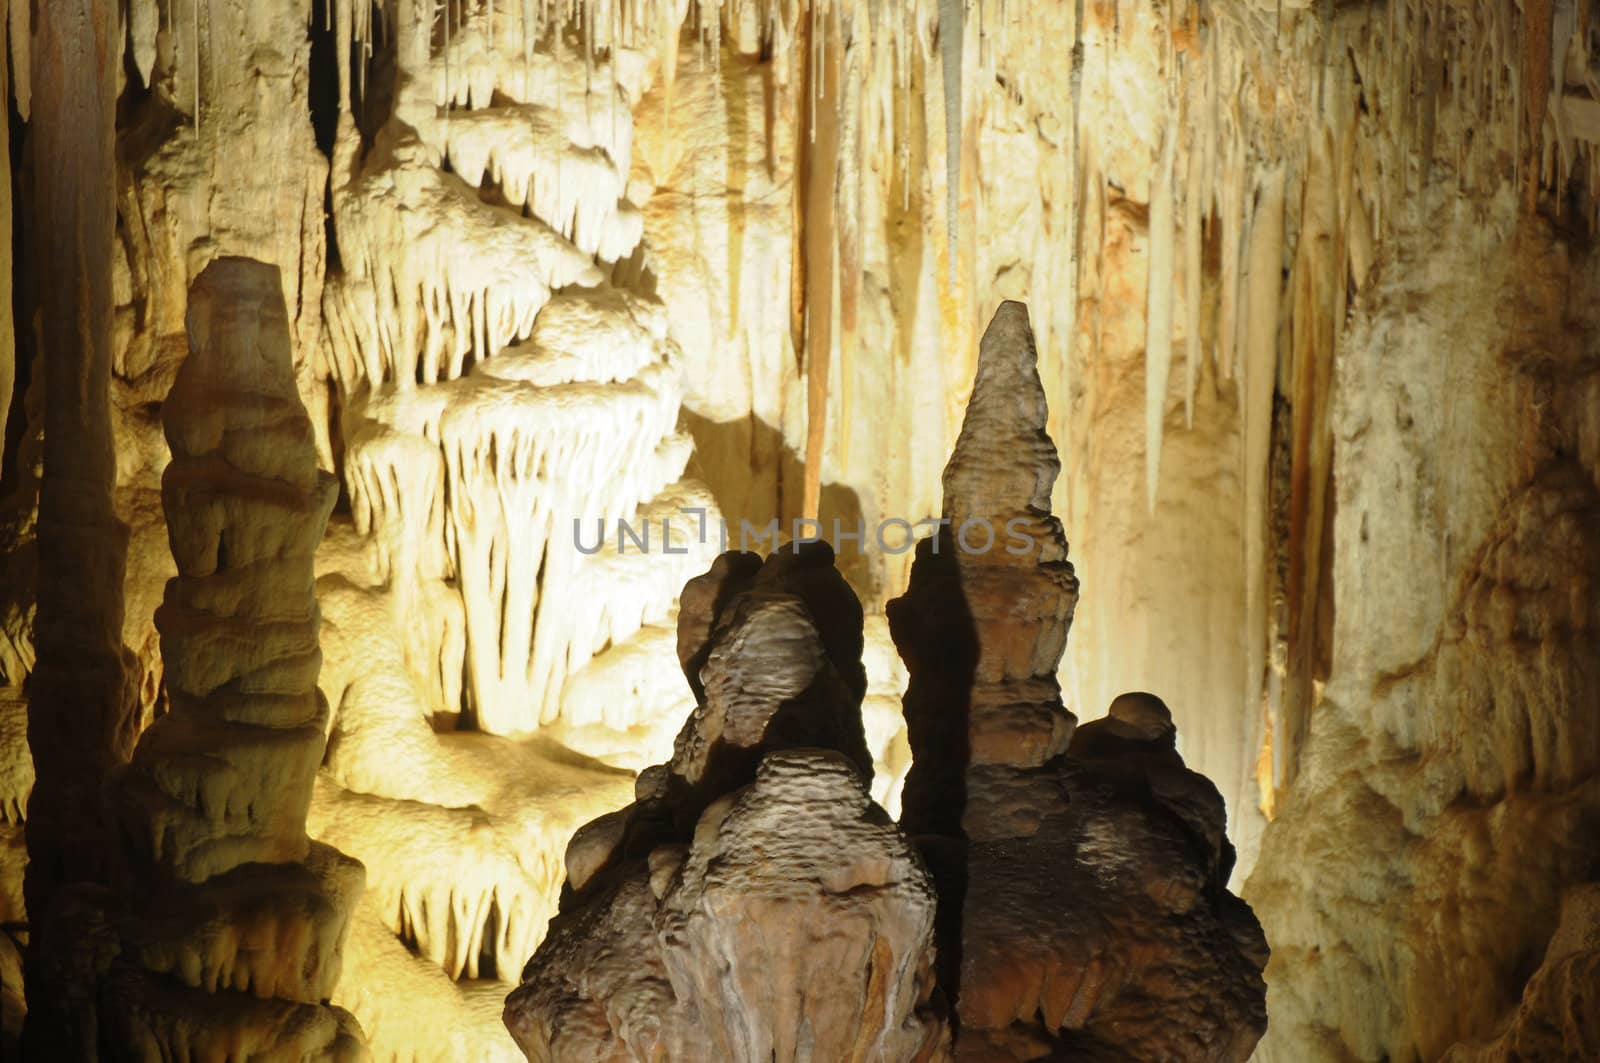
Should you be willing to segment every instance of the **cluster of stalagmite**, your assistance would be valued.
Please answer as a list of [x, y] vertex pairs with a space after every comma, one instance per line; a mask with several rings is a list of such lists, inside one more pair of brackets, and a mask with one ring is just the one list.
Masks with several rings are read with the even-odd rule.
[[[567, 847], [564, 908], [507, 1004], [506, 1022], [530, 1060], [697, 1059], [1022, 1060], [1063, 1057], [1244, 1062], [1265, 1029], [1265, 941], [1250, 909], [1225, 889], [1233, 860], [1221, 794], [1177, 755], [1171, 716], [1158, 698], [1140, 693], [1116, 699], [1107, 718], [1076, 730], [1054, 679], [1078, 590], [1048, 495], [1058, 469], [1025, 306], [1005, 303], [985, 335], [969, 412], [945, 475], [945, 529], [921, 544], [908, 595], [894, 602], [889, 621], [912, 676], [905, 700], [913, 756], [901, 829], [867, 798], [862, 782], [868, 763], [857, 708], [863, 689], [859, 607], [822, 543], [798, 543], [766, 560], [729, 553], [682, 592], [678, 651], [698, 706], [680, 733], [672, 762], [641, 774], [634, 804], [584, 826]], [[947, 1001], [956, 1009], [952, 1043], [940, 1014]]]
[[1183, 766], [1170, 713], [1154, 695], [1126, 694], [1113, 701], [1107, 717], [1079, 728], [1062, 703], [1055, 675], [1077, 601], [1078, 584], [1048, 498], [1060, 465], [1045, 429], [1047, 408], [1025, 305], [1001, 305], [983, 338], [968, 414], [944, 475], [944, 525], [920, 545], [907, 594], [889, 605], [890, 626], [911, 675], [904, 703], [913, 760], [905, 785], [903, 822], [927, 851], [940, 893], [942, 975], [958, 1018], [957, 1054], [973, 1058], [1028, 1060], [1059, 1051], [1088, 1058], [1246, 1060], [1265, 1028], [1265, 940], [1250, 909], [1226, 890], [1234, 859], [1223, 800], [1212, 782]]
[[562, 909], [505, 1007], [505, 1022], [530, 1060], [667, 1059], [929, 1059], [941, 1054], [948, 1033], [934, 996], [933, 928], [936, 903], [929, 875], [906, 837], [868, 794], [872, 768], [858, 708], [865, 689], [859, 602], [833, 566], [833, 552], [823, 543], [795, 544], [764, 561], [749, 553], [729, 552], [684, 589], [677, 650], [697, 704], [677, 737], [673, 758], [640, 774], [634, 803], [584, 826], [566, 851], [567, 888]]

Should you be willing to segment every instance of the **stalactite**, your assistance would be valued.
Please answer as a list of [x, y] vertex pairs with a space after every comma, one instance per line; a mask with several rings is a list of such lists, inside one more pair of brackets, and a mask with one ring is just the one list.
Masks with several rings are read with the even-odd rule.
[[[445, 95], [445, 102], [442, 113], [447, 139], [451, 117], [451, 112], [454, 102], [454, 93], [451, 85], [452, 69], [452, 49], [451, 45], [452, 23], [451, 7], [454, 0], [443, 0], [443, 27]], [[559, 26], [555, 37], [559, 42], [560, 34]]]
[[[1421, 108], [1419, 138], [1420, 186], [1419, 195], [1426, 196], [1431, 188], [1431, 178], [1434, 159], [1437, 127], [1440, 85], [1443, 75], [1443, 36], [1438, 17], [1425, 19], [1421, 45], [1424, 50], [1421, 71], [1422, 82], [1420, 100]], [[1428, 204], [1424, 201], [1422, 205], [1425, 212]]]
[[32, 4], [23, 0], [9, 0], [6, 12], [10, 59], [10, 92], [20, 117], [25, 122], [30, 119], [32, 80], [31, 72], [32, 60], [32, 49], [30, 45], [33, 30], [31, 14]]
[[808, 268], [806, 235], [809, 185], [807, 178], [811, 165], [814, 91], [812, 58], [815, 14], [810, 3], [796, 4], [795, 32], [789, 55], [791, 71], [789, 80], [793, 110], [793, 179], [791, 183], [790, 278], [790, 336], [797, 369], [804, 373], [806, 366], [806, 301], [808, 290]]
[[[12, 199], [9, 191], [12, 187], [9, 121], [0, 124], [0, 259], [6, 264], [4, 281], [0, 283], [0, 455], [5, 451], [6, 430], [16, 379], [16, 352], [13, 303], [15, 265], [12, 259], [13, 237]], [[6, 11], [0, 11], [0, 100], [9, 100], [12, 90], [12, 65], [9, 61], [10, 18]], [[11, 6], [25, 6], [22, 0], [9, 0]]]
[[155, 63], [160, 20], [160, 9], [157, 0], [131, 0], [127, 5], [128, 53], [142, 85], [149, 86]]
[[1249, 239], [1246, 314], [1244, 325], [1245, 356], [1240, 382], [1244, 443], [1244, 535], [1246, 587], [1247, 695], [1254, 698], [1262, 688], [1267, 642], [1267, 505], [1273, 395], [1278, 363], [1277, 348], [1282, 277], [1286, 175], [1281, 164], [1260, 177]]
[[1241, 142], [1236, 138], [1231, 141], [1220, 185], [1221, 265], [1221, 288], [1215, 344], [1219, 378], [1230, 381], [1236, 375], [1240, 326], [1239, 304], [1242, 293], [1243, 241], [1247, 228], [1245, 171]]
[[1539, 190], [1542, 135], [1550, 91], [1551, 50], [1553, 27], [1553, 0], [1525, 0], [1523, 7], [1521, 80], [1526, 113], [1521, 122], [1525, 127], [1526, 149], [1517, 153], [1524, 166], [1523, 183], [1526, 209], [1531, 213], [1536, 205]]
[[859, 307], [862, 283], [861, 250], [861, 230], [864, 181], [864, 164], [865, 70], [874, 43], [870, 21], [856, 16], [850, 21], [850, 31], [840, 45], [843, 51], [840, 84], [838, 175], [835, 188], [838, 242], [836, 261], [839, 316], [839, 462], [841, 474], [848, 475], [853, 409]]
[[1337, 184], [1331, 136], [1325, 128], [1309, 147], [1299, 218], [1300, 226], [1292, 299], [1292, 411], [1287, 594], [1289, 670], [1285, 687], [1277, 754], [1284, 773], [1281, 785], [1291, 781], [1309, 728], [1318, 636], [1316, 618], [1321, 599], [1324, 516], [1331, 473], [1331, 435], [1329, 429], [1329, 404], [1338, 325], [1336, 289], [1343, 287], [1345, 271], [1339, 254]]
[[193, 82], [193, 117], [196, 136], [200, 135], [202, 127], [202, 116], [203, 96], [201, 86], [201, 65], [200, 54], [202, 49], [200, 31], [201, 19], [200, 13], [202, 0], [191, 0], [193, 47], [193, 53], [191, 57]]
[[813, 519], [819, 514], [823, 457], [826, 438], [828, 388], [833, 346], [836, 228], [835, 223], [836, 183], [840, 158], [840, 77], [843, 47], [838, 21], [823, 14], [812, 27], [817, 64], [810, 108], [815, 131], [805, 176], [804, 255], [806, 263], [804, 308], [805, 371], [807, 384], [807, 420], [802, 515]]
[[961, 185], [962, 133], [962, 69], [964, 50], [965, 0], [938, 0], [940, 52], [944, 99], [946, 170], [946, 216], [949, 282], [953, 289], [957, 283], [957, 251], [960, 233], [959, 214]]
[[1166, 396], [1172, 355], [1173, 285], [1175, 262], [1174, 171], [1179, 131], [1170, 126], [1163, 136], [1163, 143], [1152, 182], [1149, 221], [1149, 246], [1146, 303], [1145, 379], [1145, 440], [1147, 509], [1154, 512], [1158, 488]]
[[1184, 232], [1185, 350], [1184, 406], [1186, 427], [1192, 428], [1195, 391], [1204, 350], [1201, 336], [1204, 281], [1202, 272], [1203, 252], [1202, 214], [1204, 201], [1205, 149], [1195, 141], [1205, 134], [1191, 123], [1192, 136], [1187, 154], [1188, 173], [1184, 193], [1185, 213]]

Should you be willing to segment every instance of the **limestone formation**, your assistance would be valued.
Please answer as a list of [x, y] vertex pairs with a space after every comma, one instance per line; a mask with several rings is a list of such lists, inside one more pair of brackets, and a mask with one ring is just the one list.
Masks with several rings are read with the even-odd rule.
[[1587, 1060], [1600, 1058], [1600, 941], [1600, 884], [1589, 883], [1569, 889], [1562, 899], [1557, 927], [1549, 942], [1539, 968], [1528, 978], [1519, 1007], [1502, 1021], [1498, 1036], [1481, 1043], [1458, 1045], [1441, 1057], [1444, 1063], [1508, 1063], [1513, 1060]]
[[[378, 566], [403, 610], [421, 620], [441, 594], [458, 598], [459, 633], [434, 639], [420, 623], [408, 651], [413, 669], [440, 682], [425, 691], [438, 712], [467, 713], [481, 731], [524, 736], [562, 721], [579, 747], [597, 739], [592, 703], [562, 707], [565, 682], [603, 649], [635, 640], [659, 651], [675, 590], [714, 556], [715, 548], [682, 510], [716, 511], [709, 494], [685, 474], [691, 446], [676, 430], [681, 387], [662, 306], [627, 278], [642, 237], [641, 216], [625, 196], [638, 80], [618, 55], [587, 64], [565, 61], [542, 6], [446, 4], [437, 35], [433, 4], [398, 3], [385, 44], [395, 84], [377, 99], [341, 65], [331, 203], [342, 260], [323, 301], [348, 453], [345, 472], [357, 528], [375, 539]], [[337, 0], [330, 5], [341, 51], [363, 77], [377, 32], [364, 5]], [[636, 715], [615, 721], [622, 732], [656, 722]], [[621, 522], [640, 537], [631, 557]]]
[[247, 260], [223, 258], [209, 265], [190, 292], [190, 351], [162, 411], [173, 458], [162, 480], [170, 538], [178, 569], [157, 616], [171, 709], [146, 730], [113, 790], [112, 809], [122, 847], [114, 880], [120, 903], [111, 917], [121, 951], [104, 970], [99, 1037], [136, 1055], [220, 1060], [237, 1056], [339, 1060], [365, 1055], [360, 1032], [348, 1014], [325, 1006], [337, 983], [349, 918], [365, 881], [362, 865], [306, 835], [306, 819], [315, 774], [322, 758], [328, 709], [316, 685], [322, 658], [312, 560], [336, 496], [336, 481], [317, 468], [313, 429], [295, 389], [285, 308], [276, 268]]
[[[1257, 1054], [1269, 1063], [1408, 1056], [1437, 1060], [1458, 1043], [1492, 1042], [1531, 989], [1529, 980], [1558, 923], [1564, 892], [1594, 879], [1594, 822], [1600, 798], [1600, 718], [1592, 709], [1600, 682], [1600, 541], [1599, 449], [1569, 441], [1600, 438], [1599, 380], [1590, 368], [1597, 320], [1583, 292], [1600, 280], [1595, 264], [1542, 219], [1519, 220], [1508, 190], [1486, 224], [1456, 218], [1442, 202], [1415, 241], [1426, 252], [1375, 279], [1346, 338], [1332, 414], [1336, 445], [1331, 667], [1298, 776], [1263, 838], [1262, 859], [1244, 890], [1273, 944], [1268, 1004], [1273, 1023]], [[1365, 475], [1381, 455], [1393, 456], [1387, 477]], [[1425, 352], [1450, 350], [1449, 375]]]
[[1076, 729], [1054, 678], [1079, 590], [1049, 498], [1058, 469], [1025, 306], [1005, 302], [985, 333], [967, 417], [944, 476], [944, 524], [920, 546], [907, 594], [890, 605], [890, 626], [911, 673], [905, 704], [913, 762], [905, 784], [904, 821], [930, 856], [939, 890], [943, 984], [955, 1001], [957, 1059], [1246, 1060], [1265, 1027], [1265, 940], [1249, 908], [1225, 889], [1234, 859], [1222, 796], [1210, 781], [1183, 766], [1168, 708], [1152, 694], [1123, 695], [1105, 718]]
[[[911, 755], [884, 603], [905, 591], [916, 536], [892, 525], [941, 513], [940, 472], [962, 427], [985, 320], [1003, 299], [1030, 299], [1049, 434], [1061, 467], [1049, 496], [1086, 585], [1059, 668], [1019, 660], [1060, 640], [1011, 617], [1018, 678], [971, 682], [981, 654], [918, 657], [920, 777], [907, 814], [958, 836], [967, 795], [998, 787], [927, 752], [1093, 761], [1066, 777], [1086, 815], [1115, 816], [1081, 780], [1162, 773], [1171, 756], [1153, 703], [1118, 703], [1114, 722], [1073, 736], [1049, 676], [1086, 721], [1132, 689], [1166, 696], [1184, 764], [1217, 784], [1238, 854], [1233, 875], [1273, 942], [1263, 1063], [1348, 1063], [1543, 1046], [1569, 975], [1532, 980], [1570, 890], [1590, 881], [1599, 781], [1600, 376], [1593, 350], [1600, 331], [1600, 34], [1591, 3], [1438, 0], [762, 1], [758, 0], [0, 0], [0, 173], [0, 713], [0, 1059], [23, 1021], [23, 953], [34, 1058], [63, 1058], [50, 1033], [97, 1027], [77, 993], [124, 950], [111, 874], [140, 862], [102, 797], [141, 732], [175, 710], [154, 618], [175, 568], [160, 483], [171, 458], [159, 411], [186, 356], [188, 288], [214, 259], [242, 255], [280, 270], [295, 385], [341, 497], [316, 557], [330, 745], [309, 800], [308, 829], [369, 869], [333, 1002], [357, 1014], [378, 1057], [412, 1062], [516, 1056], [498, 1006], [559, 905], [569, 836], [634, 794], [633, 773], [666, 759], [697, 697], [676, 668], [678, 590], [712, 561], [719, 525], [817, 518], [821, 533], [867, 531], [834, 559], [864, 605], [864, 731], [876, 799], [895, 815]], [[924, 563], [911, 627], [963, 626], [930, 608], [981, 574], [1054, 616], [1074, 597], [1048, 569], [938, 575], [944, 557]], [[1209, 840], [1215, 798], [1163, 790]], [[604, 873], [604, 844], [574, 851], [574, 878]], [[705, 745], [706, 782], [746, 754]], [[705, 727], [737, 742], [746, 719], [701, 713]], [[935, 869], [963, 866], [960, 847], [930, 842]], [[940, 778], [962, 790], [955, 804], [926, 799]]]
[[[34, 480], [37, 522], [32, 536], [37, 585], [46, 589], [29, 624], [7, 624], [15, 657], [34, 657], [27, 692], [27, 745], [7, 743], [13, 756], [26, 749], [34, 765], [31, 774], [12, 764], [11, 824], [26, 803], [27, 862], [23, 890], [10, 874], [5, 892], [13, 906], [22, 892], [31, 929], [25, 961], [31, 1038], [41, 1057], [71, 1042], [60, 1028], [74, 1009], [65, 999], [76, 986], [74, 975], [56, 982], [51, 961], [36, 944], [65, 915], [56, 901], [76, 885], [104, 885], [107, 855], [98, 781], [126, 755], [132, 732], [119, 631], [123, 620], [121, 574], [128, 540], [113, 504], [115, 465], [109, 387], [113, 361], [109, 262], [115, 224], [114, 71], [98, 57], [115, 53], [116, 19], [106, 4], [77, 0], [38, 11], [39, 24], [28, 34], [29, 5], [8, 3], [10, 57], [32, 55], [37, 67], [39, 129], [26, 141], [28, 214], [37, 224], [23, 231], [33, 270], [52, 281], [38, 286], [23, 304], [42, 356], [34, 368], [48, 395], [30, 410], [42, 430], [42, 480]], [[31, 85], [26, 59], [16, 92], [22, 113], [28, 113]], [[8, 598], [21, 583], [14, 559], [7, 578]], [[15, 668], [7, 679], [20, 687], [25, 676]], [[7, 871], [22, 870], [8, 858]]]
[[825, 543], [793, 545], [763, 561], [750, 554], [727, 553], [686, 588], [677, 644], [698, 705], [679, 733], [673, 760], [641, 773], [635, 803], [582, 827], [566, 850], [567, 890], [561, 911], [506, 1004], [506, 1024], [530, 1060], [672, 1059], [909, 1061], [947, 1058], [947, 1034], [934, 990], [932, 937], [935, 901], [928, 873], [906, 837], [867, 794], [871, 766], [858, 711], [863, 689], [860, 605], [835, 569]]

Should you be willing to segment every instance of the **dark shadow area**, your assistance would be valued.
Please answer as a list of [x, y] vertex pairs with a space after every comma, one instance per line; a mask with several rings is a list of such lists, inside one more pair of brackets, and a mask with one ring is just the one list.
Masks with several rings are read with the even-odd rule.
[[[747, 521], [757, 531], [776, 518], [783, 538], [787, 541], [801, 512], [804, 466], [801, 456], [785, 442], [779, 430], [754, 416], [720, 423], [684, 410], [679, 424], [695, 441], [695, 454], [688, 471], [708, 485], [729, 529], [728, 549], [739, 549], [740, 521]], [[856, 490], [839, 483], [822, 484], [819, 508], [822, 538], [835, 548], [834, 564], [863, 602], [875, 602], [883, 590], [881, 559], [871, 555], [878, 549], [874, 526], [866, 526], [862, 542], [844, 538], [861, 530], [865, 517]], [[890, 543], [898, 549], [903, 532], [893, 527], [884, 533]], [[749, 542], [742, 548], [770, 552], [772, 546]], [[835, 539], [834, 521], [843, 535]]]
[[[11, 295], [15, 336], [14, 387], [6, 415], [4, 437], [0, 444], [0, 499], [8, 498], [16, 488], [18, 477], [16, 466], [19, 445], [26, 428], [26, 395], [31, 380], [34, 354], [31, 331], [22, 324], [32, 319], [27, 310], [29, 297], [25, 271], [13, 269]], [[9, 138], [10, 187], [4, 190], [14, 205], [25, 206], [22, 167], [27, 129], [8, 94], [6, 109]], [[24, 240], [28, 211], [12, 209], [11, 255], [13, 263], [25, 262]]]
[[962, 825], [967, 803], [967, 773], [971, 757], [970, 720], [979, 649], [978, 632], [962, 586], [956, 545], [943, 530], [919, 543], [906, 594], [888, 603], [886, 611], [893, 641], [910, 674], [903, 705], [913, 760], [903, 790], [901, 825], [917, 844], [934, 876], [938, 895], [935, 931], [938, 950], [939, 982], [952, 1002], [958, 1000], [962, 952], [962, 917], [967, 887], [966, 841]]
[[315, 140], [319, 150], [324, 156], [331, 157], [336, 136], [339, 113], [338, 62], [336, 33], [331, 15], [332, 0], [313, 0], [308, 29], [310, 45], [308, 97]]

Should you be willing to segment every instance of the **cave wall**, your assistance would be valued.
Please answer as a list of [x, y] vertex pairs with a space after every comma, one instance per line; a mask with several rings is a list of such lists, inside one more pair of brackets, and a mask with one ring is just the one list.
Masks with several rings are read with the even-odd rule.
[[1336, 459], [1333, 660], [1298, 776], [1268, 832], [1246, 895], [1260, 912], [1274, 950], [1265, 1059], [1436, 1058], [1462, 1037], [1488, 1038], [1514, 1006], [1554, 931], [1566, 888], [1596, 875], [1596, 612], [1596, 377], [1592, 351], [1594, 267], [1567, 232], [1522, 214], [1506, 195], [1467, 216], [1447, 202], [1417, 220], [1411, 238], [1357, 306], [1339, 366], [1332, 414]]

